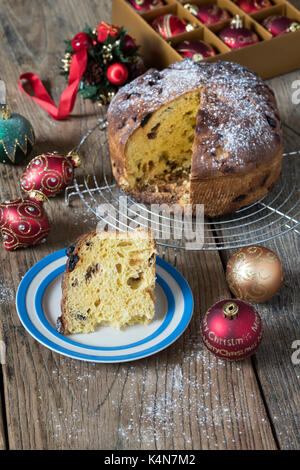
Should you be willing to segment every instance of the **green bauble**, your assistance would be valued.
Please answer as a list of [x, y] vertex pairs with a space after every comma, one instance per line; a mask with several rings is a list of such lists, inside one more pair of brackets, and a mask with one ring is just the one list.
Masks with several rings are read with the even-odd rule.
[[30, 153], [35, 142], [35, 136], [34, 131], [29, 121], [21, 115], [15, 113], [11, 114], [7, 107], [0, 115], [0, 162], [3, 163], [17, 164], [22, 162]]

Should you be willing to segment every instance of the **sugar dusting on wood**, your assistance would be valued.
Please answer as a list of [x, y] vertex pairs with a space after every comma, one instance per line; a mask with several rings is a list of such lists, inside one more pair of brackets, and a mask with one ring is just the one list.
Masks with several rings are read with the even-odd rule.
[[6, 285], [4, 281], [0, 281], [0, 304], [4, 304], [12, 302], [14, 299], [14, 291]]
[[[89, 439], [89, 431], [87, 421], [82, 417], [88, 414], [99, 415], [99, 434], [111, 435], [112, 448], [130, 448], [134, 442], [136, 448], [162, 448], [174, 439], [174, 432], [182, 422], [182, 434], [175, 438], [181, 440], [183, 449], [199, 448], [200, 438], [189, 432], [189, 423], [191, 419], [197, 424], [203, 447], [216, 448], [241, 448], [239, 439], [249, 428], [250, 418], [248, 412], [244, 413], [236, 407], [234, 398], [228, 401], [220, 396], [219, 392], [212, 393], [217, 370], [224, 369], [224, 374], [226, 369], [232, 369], [233, 375], [243, 374], [243, 368], [240, 363], [228, 363], [213, 356], [205, 349], [199, 338], [186, 339], [185, 348], [187, 348], [180, 363], [174, 363], [167, 361], [165, 365], [157, 363], [157, 375], [153, 374], [146, 360], [134, 364], [110, 366], [115, 368], [105, 401], [100, 404], [95, 401], [92, 405], [89, 401], [89, 392], [107, 371], [105, 365], [89, 364], [87, 373], [83, 365], [73, 360], [61, 358], [59, 368], [52, 371], [53, 380], [60, 379], [68, 388], [77, 387], [77, 396], [81, 396], [81, 401], [73, 401], [72, 412], [67, 412], [61, 403], [51, 414], [55, 440], [66, 434], [70, 439], [85, 441], [88, 449]], [[103, 419], [105, 412], [100, 420], [100, 413], [105, 405], [115, 412], [115, 418], [110, 426]], [[256, 422], [260, 434], [264, 425], [269, 426], [267, 419]], [[252, 393], [247, 397], [248, 405], [251, 400], [255, 403], [258, 397]], [[223, 436], [223, 440], [216, 441], [213, 437], [215, 432]], [[239, 427], [232, 430], [233, 423]], [[229, 443], [228, 436], [231, 432], [232, 436]]]

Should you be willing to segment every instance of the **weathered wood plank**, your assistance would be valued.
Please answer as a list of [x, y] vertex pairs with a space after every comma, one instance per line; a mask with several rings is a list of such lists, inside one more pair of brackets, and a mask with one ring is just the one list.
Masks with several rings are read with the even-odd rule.
[[[0, 450], [4, 450], [7, 449], [7, 444], [6, 440], [5, 431], [4, 416], [6, 412], [4, 406], [4, 405], [2, 402], [2, 397], [0, 393]], [[2, 379], [1, 375], [3, 374], [0, 374], [1, 379]]]
[[[2, 318], [2, 336], [7, 345], [7, 365], [3, 372], [7, 412], [9, 444], [11, 449], [131, 449], [135, 448], [164, 449], [272, 449], [276, 446], [250, 359], [240, 364], [232, 364], [217, 360], [204, 350], [199, 335], [200, 316], [214, 302], [229, 295], [220, 258], [218, 253], [179, 253], [177, 259], [179, 270], [185, 275], [193, 290], [195, 298], [195, 311], [191, 324], [181, 339], [165, 351], [151, 358], [132, 363], [117, 365], [99, 365], [80, 362], [59, 356], [42, 347], [26, 333], [18, 320], [14, 305], [14, 296], [20, 279], [33, 264], [47, 254], [65, 246], [86, 230], [94, 226], [95, 222], [78, 199], [72, 200], [72, 209], [66, 208], [61, 195], [47, 203], [46, 207], [53, 224], [53, 230], [46, 245], [10, 253], [0, 250], [1, 276], [11, 293], [3, 309]], [[16, 79], [21, 72], [34, 71], [49, 82], [56, 103], [65, 84], [57, 69], [60, 55], [63, 55], [63, 39], [71, 37], [87, 22], [92, 25], [100, 19], [110, 20], [110, 1], [91, 0], [84, 4], [78, 0], [54, 2], [36, 1], [29, 5], [26, 1], [4, 2], [0, 32], [3, 36], [4, 52], [0, 59], [4, 78], [7, 82], [9, 103], [19, 112], [30, 117], [37, 134], [36, 153], [56, 149], [64, 151], [70, 150], [93, 124], [99, 114], [99, 109], [78, 99], [72, 118], [65, 122], [55, 122], [41, 109], [17, 90]], [[0, 200], [9, 199], [20, 194], [19, 179], [22, 169], [1, 166]], [[175, 262], [173, 250], [167, 250], [166, 259]], [[36, 27], [32, 29], [32, 13]], [[84, 163], [88, 170], [88, 154]]]
[[[300, 400], [299, 365], [294, 365], [291, 360], [293, 341], [299, 339], [299, 316], [300, 292], [299, 285], [300, 253], [300, 236], [294, 232], [289, 233], [274, 240], [264, 243], [264, 245], [274, 250], [280, 257], [283, 263], [285, 284], [277, 295], [264, 304], [256, 305], [262, 315], [264, 326], [264, 340], [255, 358], [254, 365], [256, 369], [279, 444], [282, 449], [299, 449], [300, 435]], [[292, 90], [291, 83], [299, 77], [299, 72], [294, 72], [285, 76], [274, 78], [268, 82], [276, 94], [281, 115], [287, 124], [299, 132], [300, 106], [293, 104], [291, 98]], [[285, 152], [300, 150], [300, 134], [296, 134], [288, 128], [284, 127]], [[292, 186], [292, 175], [287, 175], [288, 181], [286, 194], [290, 193]], [[232, 251], [223, 251], [222, 256], [225, 265]], [[294, 157], [295, 161], [299, 171], [300, 166], [299, 157]], [[267, 230], [268, 235], [272, 237], [273, 231], [271, 225]], [[247, 230], [241, 227], [243, 233]], [[287, 160], [282, 163], [287, 165]], [[260, 222], [259, 227], [264, 226]]]
[[[64, 53], [64, 39], [71, 37], [83, 27], [86, 22], [92, 25], [99, 19], [109, 20], [109, 13], [102, 17], [104, 11], [108, 11], [109, 1], [103, 2], [90, 1], [88, 9], [79, 1], [70, 2], [52, 2], [36, 1], [31, 3], [18, 1], [13, 4], [5, 2], [1, 19], [1, 37], [6, 49], [6, 54], [1, 55], [1, 64], [2, 78], [6, 81], [8, 100], [10, 106], [30, 119], [36, 131], [37, 139], [35, 153], [57, 149], [66, 152], [77, 144], [81, 135], [87, 131], [98, 112], [98, 107], [88, 106], [78, 99], [72, 118], [65, 122], [55, 122], [38, 106], [19, 92], [16, 85], [18, 74], [29, 70], [36, 71], [52, 85], [51, 93], [57, 104], [61, 92], [65, 86], [65, 81], [59, 74], [59, 59]], [[48, 424], [56, 445], [52, 448], [60, 448], [61, 444], [58, 438], [54, 413], [52, 408], [53, 396], [48, 402], [44, 401], [44, 392], [47, 386], [52, 392], [54, 386], [48, 381], [44, 389], [44, 359], [40, 353], [40, 346], [34, 341], [28, 342], [28, 338], [17, 317], [14, 305], [14, 297], [19, 282], [25, 273], [36, 261], [70, 240], [72, 232], [78, 235], [82, 230], [80, 221], [82, 209], [77, 212], [77, 220], [68, 222], [68, 212], [61, 196], [47, 204], [47, 210], [54, 226], [47, 245], [14, 253], [10, 256], [2, 248], [0, 252], [1, 264], [1, 280], [5, 281], [3, 293], [11, 292], [2, 309], [2, 337], [6, 342], [8, 364], [4, 371], [4, 384], [7, 401], [7, 417], [10, 448], [46, 448], [48, 444], [45, 435]], [[2, 165], [0, 196], [1, 200], [11, 199], [21, 195], [19, 179], [23, 169]], [[45, 414], [40, 420], [39, 411], [40, 407], [44, 409]], [[70, 433], [77, 427], [70, 422]], [[59, 417], [62, 424], [65, 420], [65, 416]], [[83, 120], [77, 118], [83, 115], [88, 117]], [[68, 402], [72, 407], [72, 397]], [[55, 413], [59, 413], [55, 404]], [[80, 436], [80, 429], [76, 435]], [[66, 20], [67, 27], [63, 26]]]
[[[281, 449], [297, 449], [299, 445], [300, 428], [299, 401], [299, 365], [294, 365], [291, 360], [293, 340], [299, 339], [299, 256], [299, 240], [295, 234], [288, 234], [271, 242], [264, 243], [264, 246], [271, 248], [280, 256], [283, 262], [285, 284], [277, 295], [264, 304], [257, 304], [256, 307], [262, 317], [264, 326], [264, 339], [254, 359], [254, 364], [264, 395], [271, 421], [274, 427], [279, 444]], [[223, 256], [225, 264], [232, 252], [226, 252]]]

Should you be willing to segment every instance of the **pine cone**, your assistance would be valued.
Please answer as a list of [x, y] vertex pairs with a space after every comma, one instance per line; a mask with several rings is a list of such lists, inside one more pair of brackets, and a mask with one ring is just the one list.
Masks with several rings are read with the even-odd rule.
[[141, 57], [139, 56], [137, 56], [133, 58], [131, 63], [128, 66], [131, 80], [145, 73], [146, 72], [146, 68], [144, 63]]
[[82, 77], [82, 81], [87, 84], [91, 86], [94, 86], [100, 83], [103, 77], [103, 70], [101, 66], [98, 63], [91, 59], [89, 59], [87, 65], [86, 69]]

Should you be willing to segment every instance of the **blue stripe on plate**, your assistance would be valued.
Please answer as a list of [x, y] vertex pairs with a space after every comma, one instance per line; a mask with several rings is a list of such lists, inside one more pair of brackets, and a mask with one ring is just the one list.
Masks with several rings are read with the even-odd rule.
[[[192, 293], [188, 284], [182, 275], [171, 265], [161, 258], [157, 257], [157, 265], [161, 266], [166, 271], [174, 278], [182, 292], [184, 300], [184, 310], [180, 321], [176, 328], [169, 336], [159, 343], [152, 347], [135, 353], [115, 356], [99, 356], [79, 353], [63, 347], [43, 336], [32, 323], [28, 315], [26, 304], [26, 297], [27, 291], [33, 279], [41, 269], [60, 258], [65, 257], [65, 248], [49, 255], [34, 265], [26, 274], [22, 280], [17, 291], [16, 304], [17, 310], [21, 321], [24, 326], [33, 337], [45, 346], [56, 352], [60, 353], [69, 357], [75, 358], [87, 361], [109, 363], [130, 361], [142, 358], [158, 352], [170, 345], [182, 334], [188, 325], [192, 315], [193, 309], [193, 298]], [[61, 336], [60, 339], [67, 339]]]
[[[175, 311], [175, 301], [173, 293], [166, 282], [157, 273], [157, 281], [167, 298], [168, 308], [163, 322], [155, 332], [143, 339], [137, 342], [128, 344], [128, 345], [108, 347], [102, 347], [86, 345], [73, 340], [67, 337], [63, 337], [65, 342], [85, 349], [89, 349], [107, 351], [122, 350], [132, 348], [148, 342], [160, 335], [167, 327], [170, 323]], [[48, 275], [42, 282], [38, 288], [35, 299], [35, 306], [38, 317], [47, 330], [60, 339], [62, 338], [62, 335], [55, 330], [46, 317], [43, 310], [43, 297], [47, 288], [51, 282], [65, 271], [65, 264], [64, 264]]]

